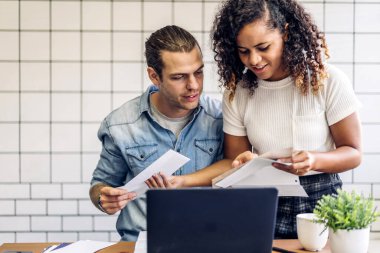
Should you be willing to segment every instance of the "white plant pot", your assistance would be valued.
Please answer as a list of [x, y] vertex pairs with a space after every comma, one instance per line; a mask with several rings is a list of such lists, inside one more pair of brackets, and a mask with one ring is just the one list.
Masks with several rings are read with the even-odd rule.
[[367, 253], [369, 244], [370, 229], [369, 227], [364, 229], [348, 230], [337, 230], [335, 233], [331, 228], [329, 231], [329, 242], [332, 253]]

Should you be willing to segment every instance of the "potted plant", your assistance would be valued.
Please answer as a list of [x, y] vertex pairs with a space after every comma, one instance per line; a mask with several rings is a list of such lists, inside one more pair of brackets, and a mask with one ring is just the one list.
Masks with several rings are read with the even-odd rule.
[[376, 220], [379, 215], [374, 206], [374, 202], [372, 198], [367, 198], [353, 191], [349, 193], [338, 189], [338, 194], [334, 195], [324, 195], [321, 200], [318, 201], [314, 211], [317, 218], [316, 222], [325, 224], [325, 225], [329, 230], [329, 240], [332, 253], [366, 253], [368, 249], [370, 230], [370, 225]]

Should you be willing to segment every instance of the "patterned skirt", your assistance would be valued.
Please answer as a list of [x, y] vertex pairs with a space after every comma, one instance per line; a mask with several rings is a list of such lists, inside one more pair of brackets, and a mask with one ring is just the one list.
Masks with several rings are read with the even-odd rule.
[[337, 189], [341, 188], [342, 182], [338, 174], [315, 174], [317, 175], [305, 176], [300, 177], [300, 182], [309, 197], [279, 197], [275, 231], [275, 239], [297, 239], [296, 220], [296, 215], [300, 213], [312, 213], [317, 201], [324, 195], [337, 193]]

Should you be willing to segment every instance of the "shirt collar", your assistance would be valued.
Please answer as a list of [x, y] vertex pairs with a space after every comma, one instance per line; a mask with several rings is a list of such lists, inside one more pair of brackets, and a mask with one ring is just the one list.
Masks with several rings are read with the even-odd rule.
[[157, 92], [159, 90], [156, 86], [152, 85], [150, 85], [145, 92], [141, 95], [140, 102], [140, 116], [143, 112], [148, 111], [149, 111], [150, 105], [149, 106], [150, 96], [151, 94]]
[[[140, 115], [144, 112], [149, 112], [150, 108], [150, 96], [151, 94], [156, 92], [160, 90], [154, 85], [150, 85], [147, 89], [142, 95], [140, 101]], [[196, 115], [199, 113], [200, 109], [204, 107], [204, 103], [205, 103], [203, 96], [203, 94], [202, 92], [199, 102], [199, 104], [195, 111], [194, 115]]]

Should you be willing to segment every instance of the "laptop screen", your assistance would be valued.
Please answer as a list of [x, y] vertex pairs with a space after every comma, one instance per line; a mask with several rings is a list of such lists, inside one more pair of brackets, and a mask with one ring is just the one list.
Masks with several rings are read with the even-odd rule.
[[225, 252], [254, 253], [272, 253], [272, 244], [274, 232], [278, 191], [274, 188], [245, 188], [235, 189], [192, 188], [192, 189], [158, 190], [150, 190], [147, 194], [147, 227], [148, 253], [221, 253]]

